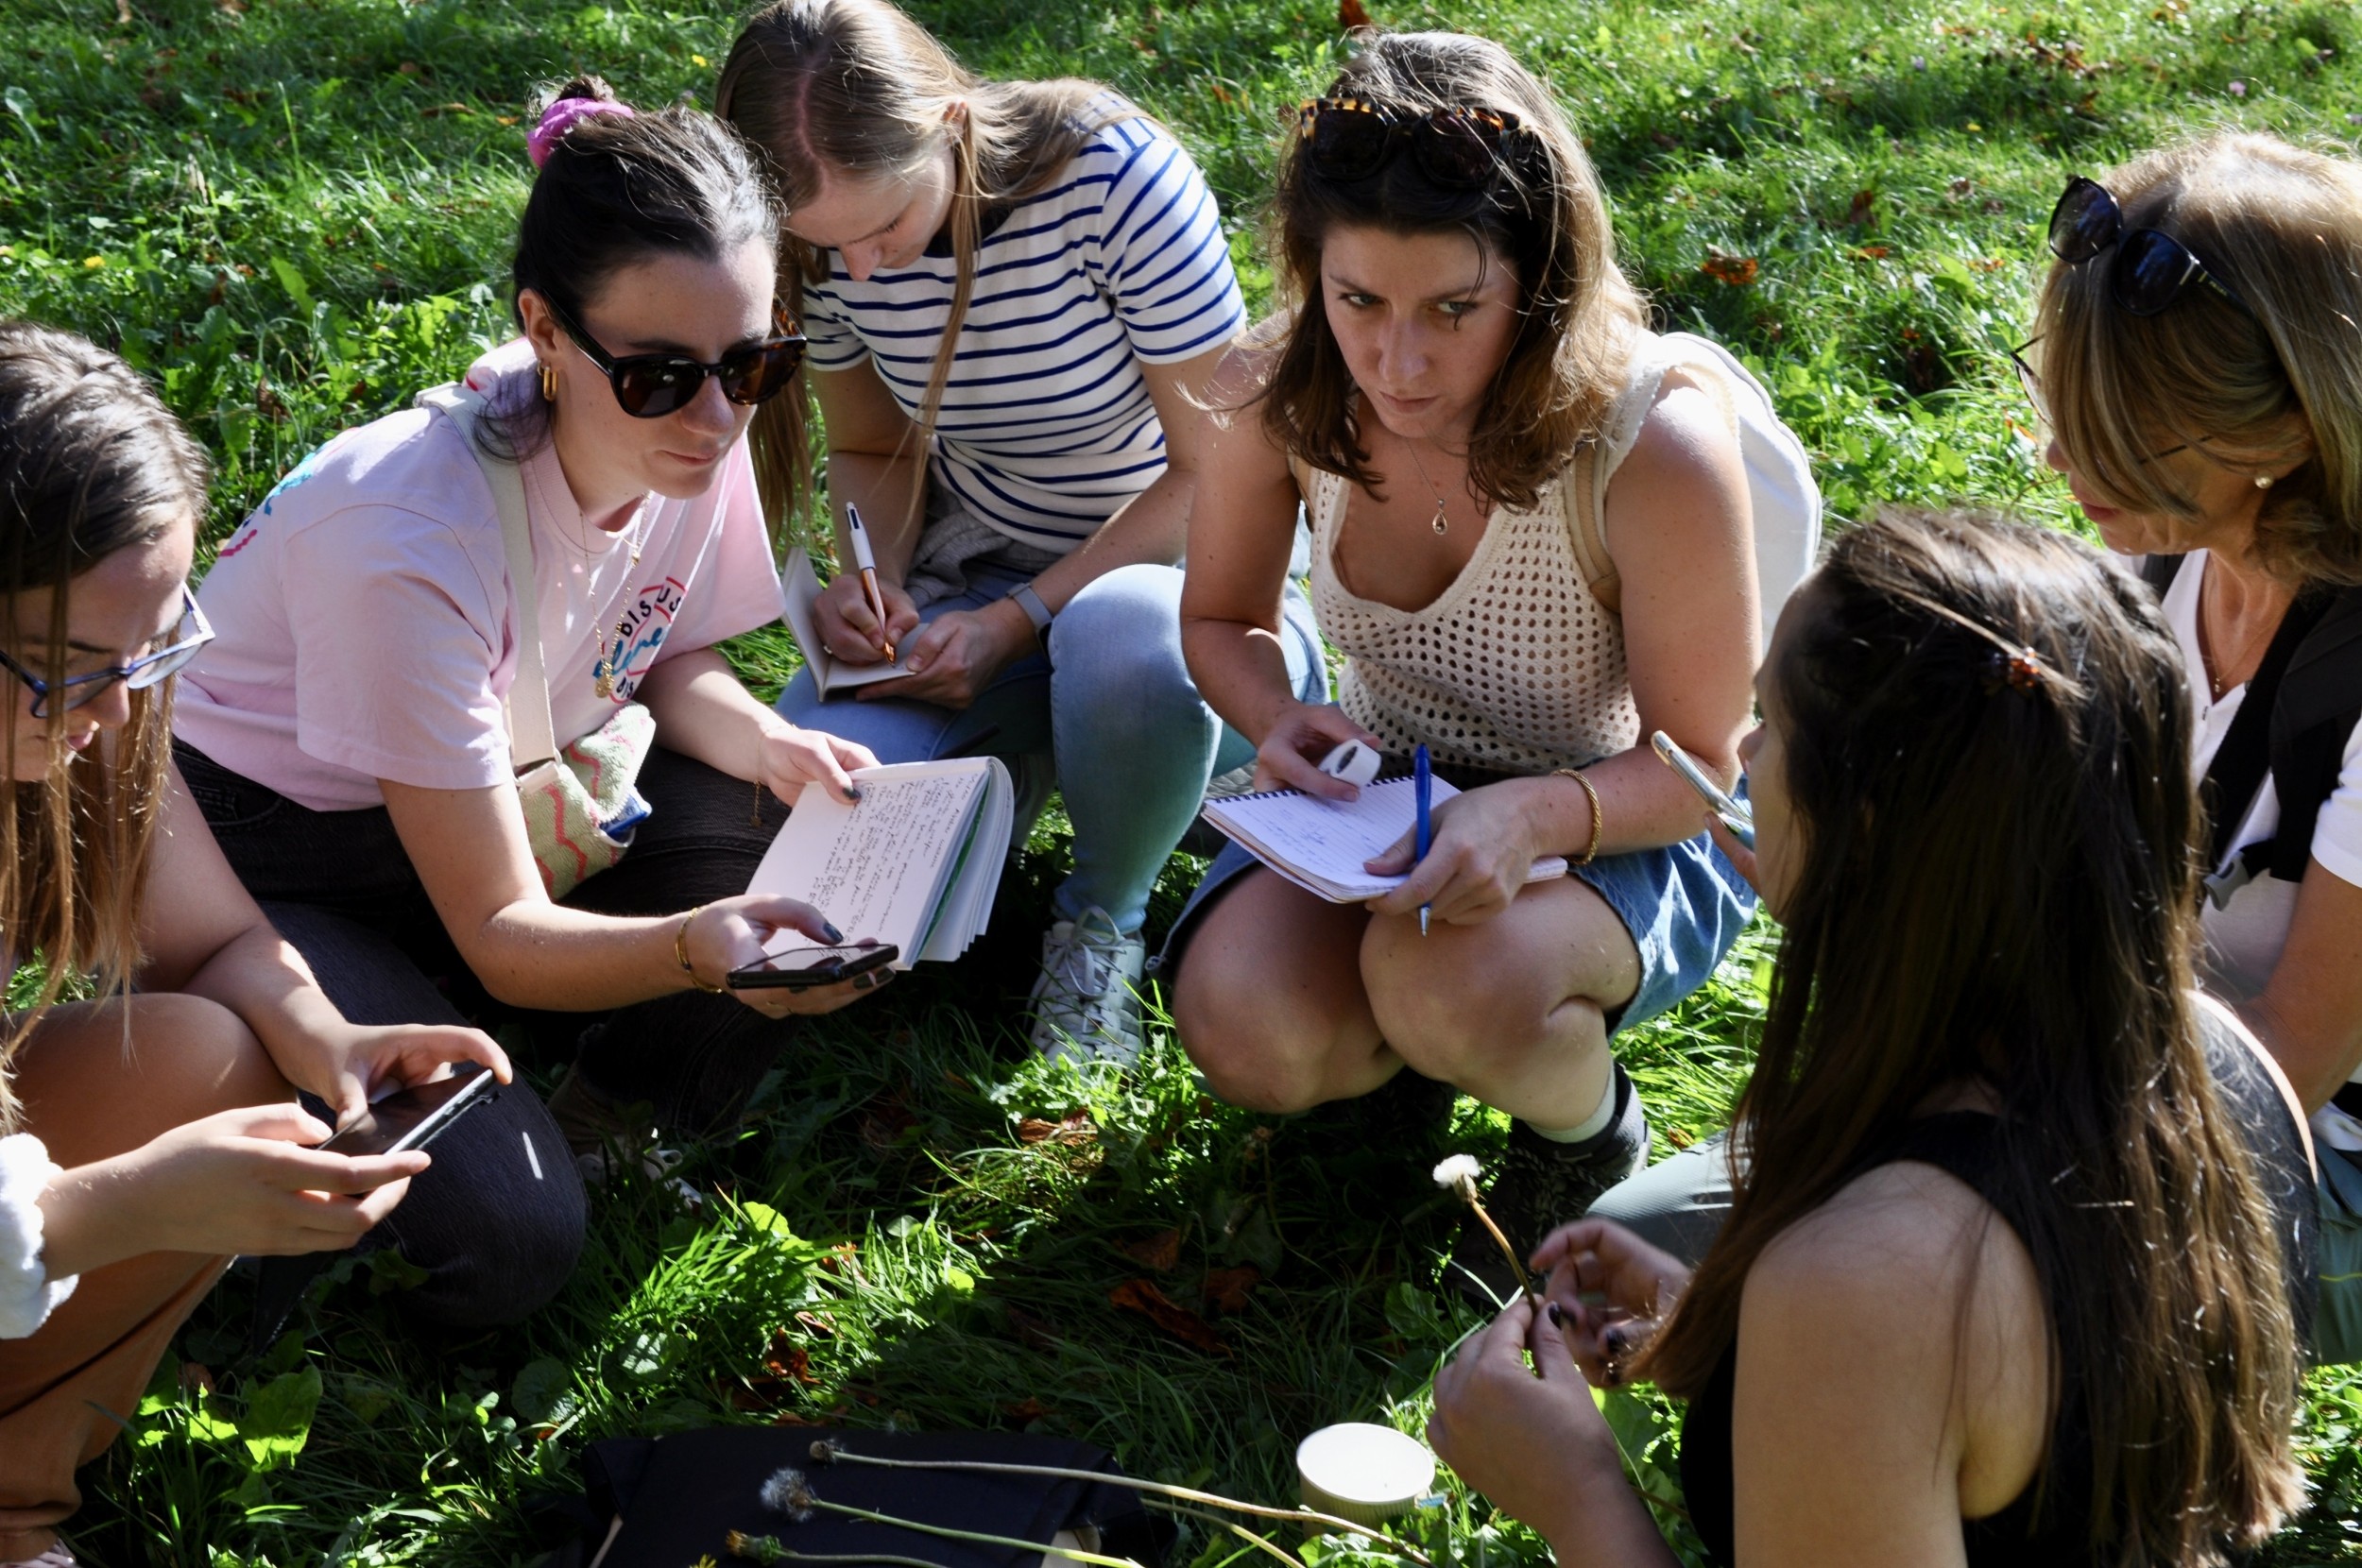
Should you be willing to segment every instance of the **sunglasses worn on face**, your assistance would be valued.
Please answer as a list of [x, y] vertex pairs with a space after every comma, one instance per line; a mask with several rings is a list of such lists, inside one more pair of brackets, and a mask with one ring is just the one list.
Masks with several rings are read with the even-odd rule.
[[1298, 128], [1308, 162], [1316, 175], [1341, 182], [1360, 181], [1380, 171], [1407, 145], [1421, 172], [1434, 184], [1447, 189], [1473, 190], [1488, 186], [1503, 164], [1503, 149], [1513, 135], [1521, 133], [1521, 122], [1514, 113], [1482, 109], [1445, 108], [1419, 114], [1404, 114], [1349, 97], [1318, 99], [1301, 106]]
[[183, 585], [181, 617], [163, 637], [169, 639], [165, 646], [123, 665], [109, 667], [52, 683], [36, 675], [4, 651], [0, 651], [0, 665], [33, 692], [32, 717], [44, 719], [53, 711], [71, 711], [100, 698], [119, 680], [134, 690], [154, 687], [183, 668], [215, 634], [204, 617], [191, 590]]
[[2110, 277], [2111, 295], [2118, 307], [2138, 317], [2157, 315], [2173, 303], [2193, 282], [2200, 283], [2250, 315], [2253, 314], [2234, 291], [2210, 271], [2183, 243], [2151, 227], [2126, 231], [2119, 205], [2111, 193], [2095, 181], [2080, 176], [2071, 178], [2049, 220], [2048, 245], [2055, 256], [2074, 266], [2090, 261], [2114, 245], [2117, 252]]
[[802, 334], [788, 331], [727, 353], [718, 361], [709, 365], [683, 356], [655, 353], [618, 357], [609, 354], [560, 307], [543, 296], [551, 314], [586, 357], [607, 375], [621, 408], [635, 418], [655, 418], [678, 410], [693, 401], [709, 376], [714, 377], [727, 401], [744, 406], [761, 403], [783, 389], [798, 366], [807, 341]]

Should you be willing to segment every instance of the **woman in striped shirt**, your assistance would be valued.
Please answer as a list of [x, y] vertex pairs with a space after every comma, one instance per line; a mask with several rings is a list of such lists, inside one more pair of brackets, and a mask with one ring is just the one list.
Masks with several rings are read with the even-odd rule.
[[[1252, 748], [1206, 707], [1189, 677], [1179, 641], [1180, 557], [1207, 418], [1197, 397], [1245, 316], [1213, 197], [1183, 148], [1121, 97], [1089, 81], [982, 82], [887, 0], [777, 0], [743, 31], [720, 77], [717, 111], [768, 154], [789, 212], [782, 264], [802, 301], [812, 387], [825, 421], [831, 512], [857, 506], [875, 543], [883, 624], [852, 571], [834, 579], [815, 616], [832, 659], [870, 666], [898, 654], [912, 673], [824, 706], [808, 672], [781, 698], [782, 712], [864, 744], [888, 762], [988, 751], [1022, 764], [1034, 805], [1057, 782], [1074, 828], [1074, 873], [1060, 889], [1033, 1001], [1036, 1047], [1130, 1057], [1139, 1047], [1140, 929], [1153, 882], [1197, 810], [1209, 776], [1251, 761]], [[812, 482], [803, 410], [782, 399], [755, 427], [768, 501], [794, 514]], [[1308, 701], [1324, 700], [1325, 677], [1309, 610], [1292, 587], [1282, 625], [1291, 676]]]

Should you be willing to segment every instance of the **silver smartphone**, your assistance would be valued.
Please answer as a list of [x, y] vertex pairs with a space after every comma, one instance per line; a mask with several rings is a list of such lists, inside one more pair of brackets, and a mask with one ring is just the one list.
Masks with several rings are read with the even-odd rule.
[[1693, 758], [1660, 729], [1652, 734], [1652, 742], [1657, 756], [1696, 792], [1738, 842], [1752, 850], [1754, 846], [1754, 835], [1750, 810], [1717, 785]]

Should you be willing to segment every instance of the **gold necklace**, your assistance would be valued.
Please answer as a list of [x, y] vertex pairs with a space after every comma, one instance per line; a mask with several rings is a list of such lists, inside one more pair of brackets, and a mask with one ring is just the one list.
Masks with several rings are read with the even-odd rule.
[[1448, 530], [1446, 500], [1441, 490], [1434, 485], [1425, 469], [1414, 444], [1406, 438], [1405, 445], [1423, 482], [1435, 497], [1436, 510], [1430, 525], [1433, 533], [1440, 537], [1446, 535]]
[[[2206, 673], [2212, 700], [2218, 703], [2234, 682], [2229, 679], [2230, 673], [2244, 668], [2264, 643], [2276, 634], [2286, 612], [2285, 607], [2248, 637], [2234, 659], [2210, 658]], [[2219, 607], [2221, 591], [2216, 588], [2217, 574], [2210, 570], [2205, 586], [2210, 592], [2202, 593], [2199, 619], [2199, 628], [2209, 655], [2214, 655], [2213, 639], [2206, 635], [2205, 602], [2210, 596]]]

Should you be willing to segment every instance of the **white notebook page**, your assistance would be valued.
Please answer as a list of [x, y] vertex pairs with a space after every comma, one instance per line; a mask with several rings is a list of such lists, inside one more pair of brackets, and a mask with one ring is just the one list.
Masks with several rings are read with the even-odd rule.
[[[1287, 790], [1208, 801], [1203, 813], [1215, 827], [1241, 844], [1280, 875], [1332, 901], [1350, 902], [1381, 895], [1408, 879], [1403, 876], [1376, 876], [1363, 865], [1412, 831], [1415, 817], [1415, 781], [1404, 776], [1364, 786], [1355, 801], [1340, 803]], [[1566, 861], [1554, 857], [1535, 861], [1529, 881], [1566, 874]], [[1430, 808], [1439, 808], [1461, 793], [1443, 778], [1431, 780]]]
[[[967, 759], [860, 770], [852, 775], [864, 792], [859, 805], [847, 805], [809, 784], [750, 881], [749, 893], [781, 895], [812, 903], [851, 942], [874, 939], [901, 948], [895, 968], [907, 968], [921, 958], [916, 946], [939, 903], [986, 791], [987, 763]], [[799, 932], [784, 931], [766, 946], [774, 952], [816, 945]]]

